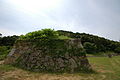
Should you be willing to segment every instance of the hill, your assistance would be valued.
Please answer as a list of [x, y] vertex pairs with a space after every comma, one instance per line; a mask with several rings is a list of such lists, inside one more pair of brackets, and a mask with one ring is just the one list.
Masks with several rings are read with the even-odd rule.
[[66, 37], [73, 38], [80, 38], [82, 43], [88, 54], [92, 54], [102, 52], [107, 52], [120, 53], [120, 42], [114, 41], [107, 39], [105, 39], [105, 38], [93, 35], [84, 33], [80, 33], [76, 32], [78, 33], [74, 33], [70, 31], [57, 30], [59, 31], [57, 32], [61, 35], [68, 36]]

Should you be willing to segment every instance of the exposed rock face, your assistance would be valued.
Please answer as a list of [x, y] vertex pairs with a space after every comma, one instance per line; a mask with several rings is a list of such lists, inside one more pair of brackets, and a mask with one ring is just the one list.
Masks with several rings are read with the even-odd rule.
[[[88, 69], [87, 70], [91, 69], [91, 67], [87, 59], [85, 54], [84, 53], [83, 46], [82, 48], [81, 41], [78, 39], [72, 39], [70, 40], [65, 40], [62, 42], [57, 42], [58, 46], [55, 46], [55, 48], [52, 48], [52, 49], [45, 46], [43, 47], [41, 46], [37, 47], [31, 43], [33, 42], [23, 41], [19, 41], [15, 44], [13, 48], [9, 54], [8, 57], [5, 62], [6, 63], [14, 64], [28, 70], [36, 71], [59, 72], [74, 72]], [[54, 40], [53, 43], [55, 43]]]

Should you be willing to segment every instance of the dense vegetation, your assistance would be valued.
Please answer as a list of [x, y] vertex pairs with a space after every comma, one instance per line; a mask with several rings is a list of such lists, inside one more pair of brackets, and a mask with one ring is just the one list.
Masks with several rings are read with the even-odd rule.
[[28, 39], [26, 40], [31, 39], [44, 39], [42, 38], [46, 39], [44, 38], [49, 39], [58, 38], [58, 33], [55, 31], [51, 29], [41, 29], [43, 30], [33, 31], [35, 32], [30, 32], [25, 35], [21, 35], [20, 38], [21, 39]]
[[0, 60], [2, 60], [6, 58], [11, 49], [11, 47], [7, 46], [0, 46]]
[[19, 37], [19, 36], [14, 35], [12, 36], [8, 36], [0, 37], [0, 46], [13, 46], [13, 45], [15, 42]]
[[15, 41], [20, 37], [15, 35], [11, 36], [4, 36], [3, 38], [1, 32], [0, 35], [0, 60], [2, 60], [6, 58], [12, 47], [15, 42]]

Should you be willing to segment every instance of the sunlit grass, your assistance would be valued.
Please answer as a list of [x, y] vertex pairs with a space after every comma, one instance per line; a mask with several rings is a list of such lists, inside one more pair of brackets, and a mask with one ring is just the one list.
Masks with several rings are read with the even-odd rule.
[[61, 35], [63, 36], [59, 36], [59, 39], [73, 39], [67, 36], [65, 36]]

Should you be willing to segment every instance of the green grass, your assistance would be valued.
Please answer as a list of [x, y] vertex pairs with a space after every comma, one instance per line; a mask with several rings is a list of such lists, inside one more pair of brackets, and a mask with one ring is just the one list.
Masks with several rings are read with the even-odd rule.
[[[0, 75], [1, 78], [4, 74], [4, 78], [6, 78], [6, 80], [12, 78], [14, 79], [15, 78], [15, 80], [19, 80], [16, 78], [17, 77], [20, 76], [20, 80], [21, 79], [27, 80], [25, 79], [29, 78], [29, 80], [35, 80], [33, 79], [38, 80], [40, 79], [45, 80], [120, 80], [120, 56], [118, 56], [110, 58], [106, 57], [88, 57], [88, 59], [90, 63], [92, 66], [92, 67], [96, 73], [75, 73], [71, 74], [67, 73], [61, 74], [57, 74], [41, 73], [27, 72], [27, 71], [19, 69], [9, 65], [0, 65], [0, 72], [2, 71], [5, 73], [2, 75]], [[9, 72], [9, 75], [8, 73], [6, 72]], [[13, 73], [14, 75], [12, 75]], [[17, 76], [15, 77], [13, 76]], [[7, 76], [6, 74], [7, 73]]]
[[117, 56], [112, 58], [104, 57], [90, 57], [88, 58], [90, 63], [92, 66], [94, 70], [98, 72], [99, 73], [93, 76], [96, 78], [96, 80], [97, 80], [97, 75], [98, 77], [102, 75], [104, 75], [105, 79], [104, 77], [104, 80], [120, 80], [120, 62], [119, 64], [120, 60], [120, 56]]
[[64, 35], [60, 36], [59, 35], [59, 39], [72, 39], [67, 36], [62, 36]]
[[106, 51], [108, 52], [102, 52], [90, 54], [87, 54], [87, 56], [107, 56], [109, 54], [115, 54], [115, 53], [111, 51]]
[[6, 72], [10, 71], [15, 70], [15, 67], [14, 67], [10, 65], [6, 65], [2, 64], [1, 66], [0, 64], [0, 71], [2, 72]]

